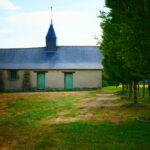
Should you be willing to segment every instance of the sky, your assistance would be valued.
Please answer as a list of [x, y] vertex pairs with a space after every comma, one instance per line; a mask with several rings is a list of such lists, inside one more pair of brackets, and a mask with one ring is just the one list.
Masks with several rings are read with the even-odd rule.
[[12, 48], [35, 47], [45, 47], [45, 39], [48, 29], [50, 25], [51, 15], [50, 7], [53, 7], [52, 19], [53, 17], [53, 24], [57, 38], [57, 45], [96, 45], [97, 43], [96, 37], [100, 38], [102, 33], [100, 26], [100, 18], [98, 18], [99, 12], [106, 9], [104, 6], [104, 0], [0, 0], [0, 48]]

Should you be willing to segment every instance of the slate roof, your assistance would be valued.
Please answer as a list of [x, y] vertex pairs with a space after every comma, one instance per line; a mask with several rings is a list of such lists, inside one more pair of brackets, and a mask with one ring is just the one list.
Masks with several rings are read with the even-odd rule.
[[45, 47], [37, 48], [30, 48], [10, 49], [0, 49], [0, 69], [101, 69], [103, 68], [101, 62], [102, 56], [99, 51], [97, 47], [93, 46], [58, 46], [56, 51], [47, 51]]

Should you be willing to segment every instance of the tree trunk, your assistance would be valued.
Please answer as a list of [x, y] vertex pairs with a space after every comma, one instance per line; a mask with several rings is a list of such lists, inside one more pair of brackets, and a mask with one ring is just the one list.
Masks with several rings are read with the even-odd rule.
[[134, 81], [134, 104], [137, 104], [137, 83], [138, 82]]
[[138, 96], [140, 96], [140, 84], [138, 82]]
[[150, 79], [148, 82], [148, 86], [149, 98], [149, 102], [150, 100]]
[[123, 82], [122, 85], [122, 92], [124, 92], [125, 88]]
[[130, 82], [129, 87], [129, 99], [132, 99], [133, 90], [132, 85], [133, 87], [132, 82]]
[[144, 99], [145, 95], [145, 81], [143, 79], [143, 96], [142, 96]]

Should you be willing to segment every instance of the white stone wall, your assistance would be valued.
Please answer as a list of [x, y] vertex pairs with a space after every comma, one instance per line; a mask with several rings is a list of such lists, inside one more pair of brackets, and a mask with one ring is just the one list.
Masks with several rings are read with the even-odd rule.
[[83, 89], [90, 88], [98, 88], [102, 87], [102, 83], [101, 78], [102, 78], [101, 71], [97, 70], [79, 70], [74, 73], [73, 83], [74, 81], [73, 87], [76, 88], [82, 88], [80, 89], [85, 88]]
[[30, 73], [30, 89], [35, 90], [37, 89], [37, 71], [46, 71], [45, 74], [45, 85], [46, 89], [64, 89], [64, 72], [73, 72], [73, 88], [76, 89], [83, 89], [98, 88], [102, 87], [102, 71], [100, 70], [18, 70], [17, 73], [18, 78], [14, 81], [11, 81], [9, 78], [9, 70], [0, 70], [1, 71], [3, 75], [4, 87], [5, 91], [20, 90], [22, 90], [23, 84], [23, 76], [25, 71], [29, 71]]

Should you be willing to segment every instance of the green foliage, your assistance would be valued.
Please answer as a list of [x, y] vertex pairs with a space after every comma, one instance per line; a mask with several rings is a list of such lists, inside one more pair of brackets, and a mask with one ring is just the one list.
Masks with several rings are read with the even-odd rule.
[[[120, 0], [106, 0], [106, 7], [110, 8], [110, 13], [101, 12], [100, 17], [103, 21], [102, 20], [101, 26], [103, 30], [102, 43], [101, 41], [100, 49], [104, 56], [103, 61], [104, 69], [111, 79], [125, 84], [134, 81], [135, 85], [139, 80], [149, 79], [150, 75], [150, 64], [149, 66], [150, 60], [150, 22], [149, 18], [150, 18], [150, 0], [128, 0], [124, 1]], [[134, 90], [135, 101], [136, 103], [136, 90]], [[150, 94], [150, 89], [149, 92]]]
[[103, 71], [102, 74], [102, 86], [104, 87], [108, 86], [119, 85], [119, 83], [118, 83], [111, 78]]

